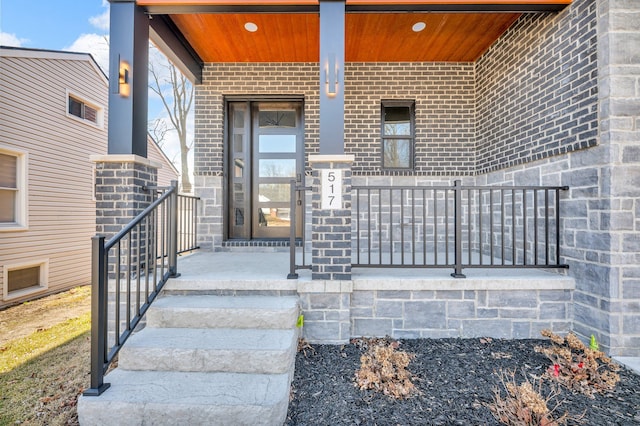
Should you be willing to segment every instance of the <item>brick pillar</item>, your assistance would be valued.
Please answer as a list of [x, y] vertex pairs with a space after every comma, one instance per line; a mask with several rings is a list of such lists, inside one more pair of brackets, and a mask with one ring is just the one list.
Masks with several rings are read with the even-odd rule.
[[[157, 165], [148, 159], [134, 155], [108, 155], [104, 156], [92, 156], [91, 160], [95, 163], [96, 234], [104, 235], [107, 240], [119, 232], [134, 218], [150, 205], [153, 199], [153, 192], [145, 187], [155, 186], [157, 182]], [[147, 244], [141, 244], [140, 254], [136, 252], [137, 241], [132, 241], [132, 264], [137, 265], [137, 256], [145, 256]], [[122, 257], [127, 255], [126, 245], [121, 252]], [[146, 240], [146, 236], [142, 234], [142, 241]], [[137, 233], [132, 237], [137, 239]]]
[[92, 160], [95, 164], [96, 232], [109, 238], [118, 232], [136, 216], [152, 203], [152, 192], [144, 189], [142, 187], [155, 186], [157, 182], [157, 166], [149, 160], [135, 155], [109, 155], [105, 156], [92, 156]]
[[351, 167], [353, 160], [353, 156], [345, 155], [313, 155], [308, 159], [313, 170], [312, 223], [312, 280], [351, 280]]
[[313, 170], [312, 177], [311, 241], [312, 257], [312, 282], [299, 282], [298, 289], [302, 310], [305, 317], [303, 336], [312, 343], [335, 344], [348, 342], [351, 335], [350, 312], [350, 304], [352, 288], [351, 277], [351, 167], [354, 156], [336, 155], [313, 155], [308, 158]]

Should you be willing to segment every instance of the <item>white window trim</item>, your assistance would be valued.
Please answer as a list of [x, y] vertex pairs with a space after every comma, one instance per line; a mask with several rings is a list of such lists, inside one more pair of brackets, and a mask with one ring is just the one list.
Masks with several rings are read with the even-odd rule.
[[[74, 120], [89, 126], [96, 128], [103, 129], [104, 127], [104, 108], [97, 103], [92, 101], [87, 100], [85, 97], [81, 96], [74, 92], [66, 88], [65, 106], [65, 113], [67, 117]], [[97, 111], [97, 123], [81, 118], [69, 113], [69, 97], [72, 97], [81, 102], [93, 108]]]
[[23, 231], [28, 229], [28, 173], [28, 154], [24, 151], [19, 151], [9, 147], [0, 144], [0, 153], [15, 156], [17, 157], [17, 177], [16, 181], [17, 185], [16, 210], [16, 222], [0, 223], [0, 232]]
[[[3, 295], [2, 300], [7, 301], [44, 291], [48, 289], [49, 267], [49, 259], [42, 259], [40, 260], [35, 260], [30, 262], [14, 264], [7, 264], [3, 266]], [[10, 292], [8, 290], [8, 279], [9, 271], [33, 267], [38, 266], [40, 267], [40, 285]]]

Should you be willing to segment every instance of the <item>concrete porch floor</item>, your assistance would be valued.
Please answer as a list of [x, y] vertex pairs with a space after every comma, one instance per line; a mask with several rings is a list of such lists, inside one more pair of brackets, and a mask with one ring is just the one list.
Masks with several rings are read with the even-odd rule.
[[[169, 291], [212, 290], [247, 290], [271, 292], [293, 292], [322, 285], [311, 279], [311, 270], [298, 270], [299, 279], [287, 279], [289, 268], [289, 252], [207, 252], [201, 251], [178, 257], [178, 272], [182, 275], [178, 278], [169, 280], [165, 287]], [[572, 290], [575, 286], [575, 280], [560, 273], [538, 269], [493, 269], [471, 268], [462, 270], [468, 278], [460, 279], [451, 277], [452, 269], [445, 268], [422, 269], [418, 268], [353, 268], [351, 281], [354, 289], [366, 290], [386, 288], [416, 290], [442, 290], [489, 289], [493, 290], [563, 288]], [[640, 357], [613, 357], [620, 363], [640, 374]], [[312, 257], [307, 254], [307, 264]]]
[[[175, 281], [180, 282], [215, 280], [219, 281], [238, 280], [263, 281], [286, 281], [290, 283], [289, 287], [294, 290], [296, 281], [306, 282], [311, 280], [311, 271], [303, 269], [297, 271], [300, 277], [296, 280], [286, 280], [289, 272], [289, 252], [208, 252], [200, 251], [187, 255], [178, 257], [178, 272], [182, 275]], [[454, 268], [353, 268], [352, 273], [352, 281], [385, 280], [417, 280], [462, 282], [471, 280], [494, 281], [517, 281], [534, 279], [563, 281], [568, 279], [565, 275], [540, 269], [503, 269], [473, 268], [463, 269], [467, 279], [457, 279], [450, 276]], [[311, 260], [311, 255], [307, 253], [306, 258], [308, 264]], [[297, 263], [301, 263], [299, 252]]]

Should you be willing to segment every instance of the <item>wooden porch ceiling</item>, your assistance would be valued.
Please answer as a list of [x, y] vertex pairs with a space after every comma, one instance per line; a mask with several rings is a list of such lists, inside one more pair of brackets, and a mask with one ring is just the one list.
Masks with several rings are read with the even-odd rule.
[[[366, 0], [346, 0], [345, 57], [346, 62], [367, 62], [436, 61], [467, 62], [476, 60], [504, 33], [523, 12], [560, 10], [573, 0]], [[264, 1], [218, 0], [137, 0], [138, 5], [145, 7], [149, 13], [166, 15], [203, 62], [317, 62], [319, 57], [319, 25], [318, 0], [268, 0]], [[425, 23], [424, 30], [417, 32], [411, 28], [418, 23]], [[244, 26], [250, 22], [258, 29], [251, 33]]]

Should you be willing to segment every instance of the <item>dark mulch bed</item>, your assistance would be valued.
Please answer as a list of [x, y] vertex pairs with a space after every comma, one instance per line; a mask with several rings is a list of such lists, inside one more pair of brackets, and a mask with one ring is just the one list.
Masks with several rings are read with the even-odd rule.
[[[547, 358], [532, 349], [537, 345], [549, 345], [547, 340], [455, 339], [419, 339], [401, 341], [400, 349], [417, 355], [408, 368], [414, 375], [414, 382], [422, 394], [403, 400], [396, 400], [373, 391], [361, 391], [354, 384], [355, 371], [359, 369], [362, 350], [352, 344], [343, 346], [317, 345], [298, 355], [286, 425], [492, 425], [499, 424], [484, 404], [493, 402], [493, 390], [499, 385], [498, 370], [517, 370], [516, 381], [522, 383], [523, 374], [541, 376], [551, 363]], [[567, 411], [574, 416], [584, 413], [583, 425], [640, 425], [640, 376], [623, 367], [619, 372], [621, 379], [614, 391], [591, 399], [562, 388], [560, 413]]]

